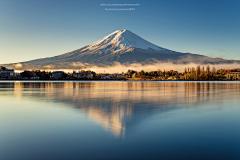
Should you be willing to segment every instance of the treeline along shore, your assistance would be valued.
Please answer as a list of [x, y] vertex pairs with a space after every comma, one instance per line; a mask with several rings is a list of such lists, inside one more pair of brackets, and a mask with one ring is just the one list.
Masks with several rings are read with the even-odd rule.
[[17, 72], [13, 69], [9, 69], [3, 66], [0, 67], [0, 80], [113, 80], [136, 81], [212, 81], [221, 80], [219, 81], [226, 80], [240, 80], [240, 68], [230, 69], [220, 69], [216, 70], [214, 66], [213, 67], [207, 66], [205, 67], [199, 65], [195, 67], [186, 67], [184, 72], [180, 72], [172, 70], [166, 71], [159, 70], [155, 71], [145, 72], [144, 70], [138, 71], [133, 70], [129, 69], [127, 72], [115, 73], [97, 73], [93, 71], [89, 70], [82, 70], [70, 72], [58, 71], [31, 70], [26, 70], [21, 72]]

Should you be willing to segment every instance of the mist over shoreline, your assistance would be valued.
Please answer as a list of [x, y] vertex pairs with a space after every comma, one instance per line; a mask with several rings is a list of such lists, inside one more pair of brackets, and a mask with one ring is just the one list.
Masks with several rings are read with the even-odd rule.
[[122, 64], [118, 62], [114, 62], [114, 65], [102, 66], [92, 65], [88, 64], [84, 64], [79, 62], [80, 63], [72, 63], [63, 67], [63, 65], [59, 65], [59, 66], [55, 65], [47, 66], [49, 67], [44, 66], [39, 68], [31, 68], [30, 66], [26, 67], [23, 65], [17, 64], [9, 65], [5, 65], [7, 68], [14, 69], [18, 72], [20, 72], [26, 70], [35, 70], [56, 71], [61, 71], [70, 72], [82, 70], [89, 70], [94, 71], [98, 73], [120, 73], [125, 72], [130, 69], [131, 70], [139, 71], [143, 70], [147, 72], [151, 71], [155, 71], [159, 70], [164, 71], [172, 70], [180, 72], [183, 72], [185, 68], [190, 67], [195, 67], [199, 65], [205, 67], [209, 65], [211, 69], [213, 66], [217, 69], [227, 69], [240, 68], [240, 64], [236, 63], [228, 64], [199, 64], [195, 63], [179, 64], [175, 64], [171, 62], [167, 62], [165, 63], [163, 62], [148, 64], [135, 63], [131, 64]]

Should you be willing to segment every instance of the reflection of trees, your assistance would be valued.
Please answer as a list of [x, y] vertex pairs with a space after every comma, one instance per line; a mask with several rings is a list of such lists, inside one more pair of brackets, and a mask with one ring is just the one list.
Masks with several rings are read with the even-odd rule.
[[[130, 123], [131, 119], [136, 118], [136, 114], [144, 108], [144, 114], [151, 114], [146, 110], [152, 110], [154, 107], [162, 110], [159, 112], [176, 108], [171, 106], [179, 106], [177, 104], [183, 104], [186, 106], [193, 106], [193, 104], [204, 103], [212, 103], [212, 102], [229, 100], [238, 99], [240, 94], [240, 87], [239, 83], [202, 82], [198, 83], [194, 82], [149, 82], [145, 83], [139, 82], [94, 82], [96, 83], [88, 82], [66, 82], [24, 83], [17, 82], [15, 83], [4, 84], [5, 87], [14, 88], [13, 95], [21, 99], [21, 96], [28, 96], [39, 99], [40, 98], [48, 98], [58, 103], [65, 103], [80, 109], [85, 113], [94, 121], [102, 125], [107, 130], [114, 134], [116, 136], [124, 136], [128, 122]], [[0, 83], [1, 88], [3, 89], [2, 84]]]

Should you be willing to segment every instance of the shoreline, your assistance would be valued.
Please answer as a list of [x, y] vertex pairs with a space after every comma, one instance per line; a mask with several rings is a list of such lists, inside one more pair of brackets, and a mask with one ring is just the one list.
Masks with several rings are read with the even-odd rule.
[[198, 81], [190, 80], [192, 81], [180, 80], [143, 80], [139, 81], [127, 80], [0, 80], [0, 84], [2, 82], [239, 82], [240, 80], [216, 80], [202, 81]]

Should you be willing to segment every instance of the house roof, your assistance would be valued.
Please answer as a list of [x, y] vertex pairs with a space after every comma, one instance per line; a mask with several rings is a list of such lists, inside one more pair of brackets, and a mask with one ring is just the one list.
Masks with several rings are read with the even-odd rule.
[[51, 72], [54, 73], [65, 73], [62, 71], [53, 71], [55, 72]]

